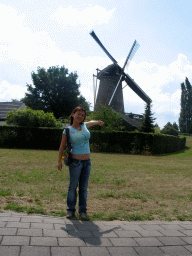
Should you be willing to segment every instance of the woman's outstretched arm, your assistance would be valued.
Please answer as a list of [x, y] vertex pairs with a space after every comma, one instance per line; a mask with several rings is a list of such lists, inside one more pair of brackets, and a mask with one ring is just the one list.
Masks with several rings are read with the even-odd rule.
[[103, 126], [104, 122], [100, 120], [90, 120], [92, 121], [85, 122], [85, 123], [87, 127], [88, 128], [95, 125]]

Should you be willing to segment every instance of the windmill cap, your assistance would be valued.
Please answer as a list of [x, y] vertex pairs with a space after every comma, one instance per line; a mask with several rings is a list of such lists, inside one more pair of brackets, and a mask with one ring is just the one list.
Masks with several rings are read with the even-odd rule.
[[114, 64], [112, 64], [108, 66], [99, 72], [98, 76], [98, 80], [99, 79], [105, 76], [119, 76], [117, 75], [121, 73], [121, 72], [120, 68], [116, 65]]

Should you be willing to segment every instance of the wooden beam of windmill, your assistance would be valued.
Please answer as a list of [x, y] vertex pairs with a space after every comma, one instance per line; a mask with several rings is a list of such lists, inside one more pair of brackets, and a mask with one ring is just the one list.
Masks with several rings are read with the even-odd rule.
[[128, 74], [124, 73], [125, 75], [124, 77], [125, 81], [130, 88], [143, 100], [147, 103], [148, 101], [152, 102], [151, 98], [142, 90], [139, 86]]
[[93, 30], [90, 34], [93, 38], [99, 45], [107, 55], [112, 61], [114, 64], [117, 64], [117, 62], [106, 49], [103, 45], [99, 39], [96, 35], [94, 31]]

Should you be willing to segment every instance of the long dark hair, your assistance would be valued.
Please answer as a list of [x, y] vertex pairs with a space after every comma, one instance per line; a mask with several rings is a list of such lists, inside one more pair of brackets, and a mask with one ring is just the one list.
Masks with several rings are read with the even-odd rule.
[[84, 120], [79, 124], [82, 125], [86, 118], [86, 110], [83, 108], [79, 106], [74, 109], [69, 117], [69, 124], [72, 125], [73, 123], [73, 118], [72, 114], [76, 113], [78, 111], [84, 111], [85, 115]]

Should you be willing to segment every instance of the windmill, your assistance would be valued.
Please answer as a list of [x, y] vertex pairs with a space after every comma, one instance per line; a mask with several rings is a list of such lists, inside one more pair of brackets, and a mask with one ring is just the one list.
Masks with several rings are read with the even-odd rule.
[[135, 40], [131, 49], [125, 61], [123, 68], [120, 67], [117, 62], [106, 49], [96, 35], [93, 30], [90, 34], [93, 38], [107, 55], [111, 59], [113, 63], [102, 70], [97, 69], [97, 73], [96, 78], [100, 80], [99, 90], [97, 87], [97, 80], [94, 89], [94, 110], [98, 110], [100, 106], [100, 103], [104, 105], [112, 106], [115, 111], [120, 111], [124, 114], [124, 109], [123, 92], [122, 83], [124, 81], [126, 82], [126, 86], [129, 86], [140, 98], [146, 102], [152, 101], [150, 98], [138, 85], [129, 75], [124, 72], [125, 68], [129, 64], [135, 53], [139, 47], [139, 43]]

